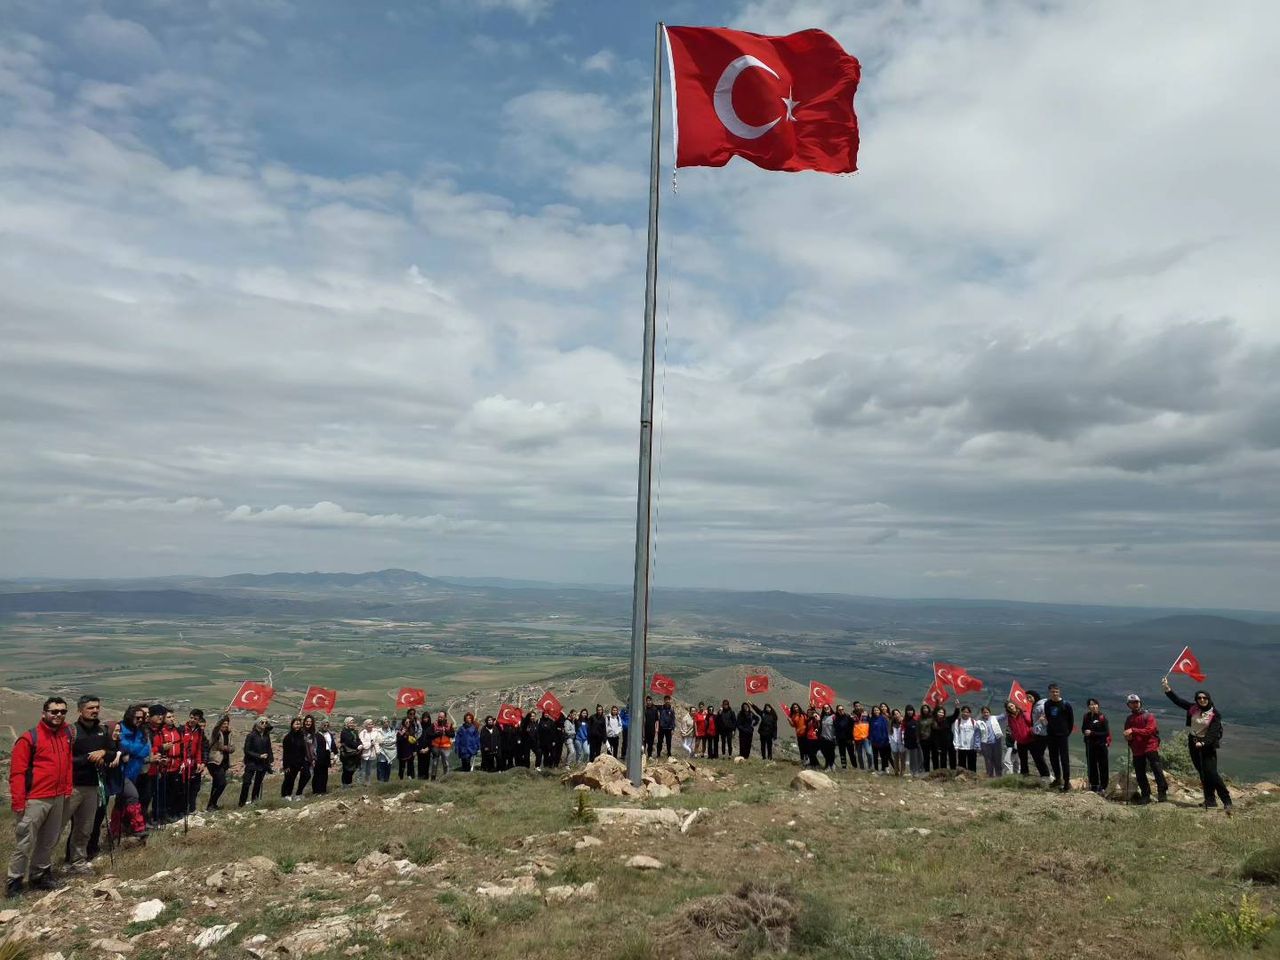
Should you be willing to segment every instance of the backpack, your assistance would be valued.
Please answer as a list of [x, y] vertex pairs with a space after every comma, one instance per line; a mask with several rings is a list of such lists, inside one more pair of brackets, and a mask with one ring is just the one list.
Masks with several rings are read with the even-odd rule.
[[[34, 767], [36, 759], [38, 746], [38, 732], [39, 726], [38, 724], [15, 739], [15, 745], [24, 735], [29, 736], [32, 744], [30, 760], [24, 775], [25, 791], [28, 798], [33, 787]], [[74, 724], [64, 724], [68, 745], [73, 744], [75, 739]]]

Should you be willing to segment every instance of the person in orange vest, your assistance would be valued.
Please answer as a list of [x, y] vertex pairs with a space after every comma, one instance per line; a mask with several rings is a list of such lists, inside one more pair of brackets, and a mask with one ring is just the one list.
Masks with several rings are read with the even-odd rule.
[[66, 723], [67, 704], [61, 697], [49, 697], [43, 704], [41, 720], [36, 726], [20, 735], [14, 745], [11, 758], [9, 782], [11, 805], [16, 817], [14, 849], [7, 870], [6, 897], [20, 896], [30, 870], [30, 886], [37, 890], [54, 890], [60, 885], [53, 877], [52, 866], [53, 851], [68, 816], [73, 789], [72, 736]]
[[455, 728], [445, 712], [441, 711], [437, 716], [435, 723], [431, 726], [430, 734], [431, 763], [429, 776], [431, 780], [442, 779], [448, 775], [448, 758], [452, 749], [455, 732]]
[[854, 704], [852, 736], [857, 769], [874, 770], [874, 761], [871, 748], [870, 737], [871, 724], [869, 716], [863, 712], [860, 704]]

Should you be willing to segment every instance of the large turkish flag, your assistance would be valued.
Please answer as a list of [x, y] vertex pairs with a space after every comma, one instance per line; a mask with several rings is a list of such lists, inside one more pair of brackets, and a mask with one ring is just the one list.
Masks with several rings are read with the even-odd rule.
[[778, 37], [720, 28], [668, 27], [666, 33], [674, 87], [677, 166], [722, 166], [737, 155], [765, 169], [787, 171], [811, 170], [830, 173], [850, 173], [856, 170], [859, 140], [854, 98], [860, 79], [860, 63], [827, 34], [815, 29]]
[[254, 712], [260, 715], [266, 712], [275, 692], [274, 688], [266, 684], [252, 681], [244, 681], [231, 703], [230, 707]]

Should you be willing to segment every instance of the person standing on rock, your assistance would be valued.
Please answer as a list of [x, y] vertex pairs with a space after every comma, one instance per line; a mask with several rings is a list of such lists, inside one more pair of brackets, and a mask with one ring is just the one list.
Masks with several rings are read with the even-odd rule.
[[987, 778], [998, 778], [1003, 772], [1004, 736], [999, 718], [993, 715], [989, 706], [983, 706], [976, 722], [976, 736], [977, 748], [983, 758]]
[[758, 712], [759, 720], [758, 733], [759, 737], [761, 758], [767, 761], [773, 761], [773, 746], [778, 734], [778, 716], [772, 705], [767, 702]]
[[468, 712], [464, 714], [463, 724], [458, 728], [455, 748], [459, 761], [459, 769], [464, 772], [472, 772], [474, 758], [480, 751], [480, 732], [473, 713]]
[[270, 724], [266, 717], [260, 716], [246, 736], [243, 746], [243, 761], [244, 769], [238, 806], [242, 807], [249, 803], [255, 803], [259, 799], [264, 778], [270, 770], [274, 760], [274, 752], [269, 732]]
[[1137, 803], [1150, 804], [1151, 791], [1146, 772], [1149, 766], [1156, 782], [1158, 802], [1166, 802], [1168, 786], [1162, 767], [1159, 751], [1160, 744], [1158, 724], [1154, 715], [1145, 710], [1140, 697], [1136, 694], [1130, 694], [1127, 698], [1127, 704], [1130, 712], [1124, 723], [1124, 734], [1133, 757], [1134, 772], [1138, 782], [1140, 797]]
[[1112, 741], [1108, 720], [1102, 712], [1099, 701], [1095, 698], [1089, 698], [1087, 702], [1087, 710], [1081, 722], [1082, 735], [1084, 742], [1089, 790], [1103, 795], [1109, 783], [1109, 751]]
[[1162, 680], [1162, 687], [1166, 695], [1173, 703], [1186, 712], [1186, 724], [1188, 731], [1188, 752], [1201, 781], [1205, 809], [1216, 808], [1219, 797], [1227, 817], [1232, 815], [1232, 798], [1219, 772], [1217, 754], [1223, 733], [1221, 716], [1207, 691], [1201, 690], [1197, 691], [1192, 702], [1185, 701], [1174, 692], [1167, 675]]
[[294, 716], [290, 724], [290, 729], [283, 737], [281, 746], [283, 777], [280, 796], [287, 801], [301, 798], [310, 780], [314, 761], [314, 743], [303, 730], [303, 718]]
[[[486, 715], [484, 724], [479, 733], [481, 757], [481, 768], [483, 772], [497, 773], [501, 768], [501, 732], [493, 715]], [[584, 718], [587, 711], [583, 710]]]
[[229, 715], [223, 715], [218, 721], [208, 743], [208, 750], [205, 760], [212, 784], [206, 807], [206, 812], [212, 812], [220, 809], [218, 802], [225, 790], [230, 766], [230, 757], [234, 750], [231, 740], [231, 721]]
[[697, 755], [698, 741], [696, 733], [697, 725], [695, 710], [694, 706], [690, 706], [678, 716], [677, 721], [676, 734], [680, 740], [687, 759], [692, 759]]
[[115, 758], [117, 750], [108, 728], [99, 721], [100, 699], [93, 695], [84, 695], [77, 700], [78, 715], [72, 734], [72, 770], [73, 790], [67, 806], [67, 817], [71, 824], [67, 850], [67, 864], [73, 870], [79, 872], [88, 871], [89, 845], [94, 825], [98, 820], [98, 813], [103, 771]]
[[662, 757], [664, 745], [667, 759], [671, 757], [672, 738], [677, 725], [677, 719], [671, 696], [665, 695], [661, 706], [657, 708], [656, 745], [657, 756]]
[[735, 719], [739, 746], [739, 755], [744, 759], [749, 759], [754, 739], [755, 728], [758, 722], [757, 714], [753, 705], [743, 701]]
[[606, 719], [606, 740], [610, 753], [615, 757], [621, 757], [620, 744], [623, 729], [619, 709], [616, 705], [612, 705], [609, 714]]
[[734, 755], [734, 736], [737, 726], [737, 717], [728, 700], [724, 699], [720, 710], [716, 718], [716, 723], [719, 740], [719, 754], [728, 759]]
[[15, 742], [10, 760], [9, 789], [12, 809], [15, 815], [15, 842], [7, 873], [6, 897], [19, 896], [27, 879], [34, 890], [52, 890], [60, 886], [53, 876], [52, 860], [54, 849], [67, 818], [74, 789], [72, 736], [66, 723], [68, 707], [61, 697], [48, 697], [43, 705], [41, 718], [35, 727], [21, 734]]
[[315, 762], [312, 781], [312, 795], [325, 795], [328, 791], [328, 780], [334, 756], [339, 750], [338, 740], [333, 733], [328, 718], [322, 718], [314, 735], [315, 753]]
[[658, 726], [658, 707], [654, 702], [652, 696], [645, 696], [643, 722], [643, 743], [646, 756], [652, 760], [655, 746], [657, 740]]
[[1063, 792], [1070, 791], [1070, 762], [1069, 747], [1070, 737], [1075, 728], [1074, 710], [1071, 704], [1062, 697], [1060, 686], [1056, 683], [1051, 683], [1048, 688], [1048, 696], [1044, 708], [1046, 735], [1050, 763], [1054, 778], [1050, 788], [1056, 787]]

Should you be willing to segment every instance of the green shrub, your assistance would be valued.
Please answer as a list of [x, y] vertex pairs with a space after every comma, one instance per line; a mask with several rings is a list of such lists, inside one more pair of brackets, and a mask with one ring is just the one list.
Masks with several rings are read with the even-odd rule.
[[1238, 908], [1219, 911], [1200, 911], [1192, 918], [1191, 928], [1211, 945], [1219, 947], [1227, 946], [1253, 948], [1261, 946], [1277, 923], [1277, 917], [1261, 908], [1255, 898], [1243, 893]]
[[578, 791], [576, 795], [575, 805], [571, 813], [571, 818], [575, 823], [585, 824], [594, 822], [596, 818], [595, 812], [592, 808], [589, 800], [587, 791]]
[[1280, 883], [1280, 843], [1255, 851], [1246, 857], [1240, 869], [1240, 874], [1243, 879], [1259, 884], [1269, 884], [1274, 885]]
[[503, 927], [528, 921], [538, 914], [542, 905], [540, 899], [534, 896], [515, 896], [507, 899], [495, 901], [491, 910], [494, 917]]
[[1025, 777], [1015, 774], [1011, 774], [996, 778], [980, 781], [982, 786], [997, 789], [1020, 790], [1040, 790], [1045, 788], [1038, 777]]

